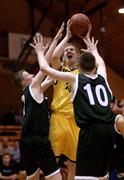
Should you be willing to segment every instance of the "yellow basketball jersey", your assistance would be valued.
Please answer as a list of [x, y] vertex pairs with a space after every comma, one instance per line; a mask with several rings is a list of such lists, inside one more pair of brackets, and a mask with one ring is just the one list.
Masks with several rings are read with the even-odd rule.
[[[53, 100], [51, 106], [51, 108], [52, 112], [57, 113], [65, 114], [70, 116], [74, 116], [73, 107], [73, 105], [71, 101], [71, 87], [69, 83], [62, 81], [57, 81], [55, 82], [54, 83], [54, 87]], [[75, 74], [78, 74], [79, 72], [79, 70], [76, 70], [72, 71], [66, 67], [62, 67], [62, 70], [60, 71], [67, 72], [71, 72]]]

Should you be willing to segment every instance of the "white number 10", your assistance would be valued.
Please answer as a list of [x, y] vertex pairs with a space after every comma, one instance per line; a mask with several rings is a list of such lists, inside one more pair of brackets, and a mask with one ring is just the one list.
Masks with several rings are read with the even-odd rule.
[[[95, 88], [95, 93], [98, 100], [99, 104], [103, 106], [107, 106], [108, 104], [108, 98], [106, 90], [104, 86], [102, 85], [97, 85]], [[95, 105], [95, 102], [92, 91], [91, 86], [90, 84], [86, 84], [88, 85], [84, 86], [84, 90], [86, 90], [88, 95], [89, 101], [91, 105]], [[100, 91], [102, 91], [104, 99], [105, 100], [102, 99]]]

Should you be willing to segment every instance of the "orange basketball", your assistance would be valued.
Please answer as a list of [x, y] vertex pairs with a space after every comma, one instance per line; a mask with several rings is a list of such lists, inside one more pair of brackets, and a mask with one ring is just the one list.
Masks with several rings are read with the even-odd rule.
[[91, 24], [90, 20], [89, 19], [86, 15], [81, 13], [76, 13], [78, 14], [74, 14], [71, 18], [70, 20], [71, 26], [70, 28], [72, 32], [78, 36], [80, 36], [85, 37], [89, 29], [89, 27]]

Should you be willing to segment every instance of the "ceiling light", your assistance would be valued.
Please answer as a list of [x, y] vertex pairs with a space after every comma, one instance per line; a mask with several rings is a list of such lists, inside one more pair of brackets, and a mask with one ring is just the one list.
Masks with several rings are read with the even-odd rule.
[[119, 9], [118, 8], [118, 13], [123, 14], [124, 14], [124, 7], [123, 7]]
[[100, 28], [100, 32], [105, 33], [106, 32], [106, 28], [103, 26], [101, 27]]

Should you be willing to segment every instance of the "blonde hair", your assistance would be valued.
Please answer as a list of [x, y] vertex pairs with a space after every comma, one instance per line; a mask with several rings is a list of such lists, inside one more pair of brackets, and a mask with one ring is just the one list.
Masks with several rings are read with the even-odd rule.
[[23, 79], [23, 72], [25, 72], [25, 70], [23, 69], [18, 71], [14, 74], [13, 79], [13, 81], [16, 86], [19, 87], [22, 85], [20, 83]]

